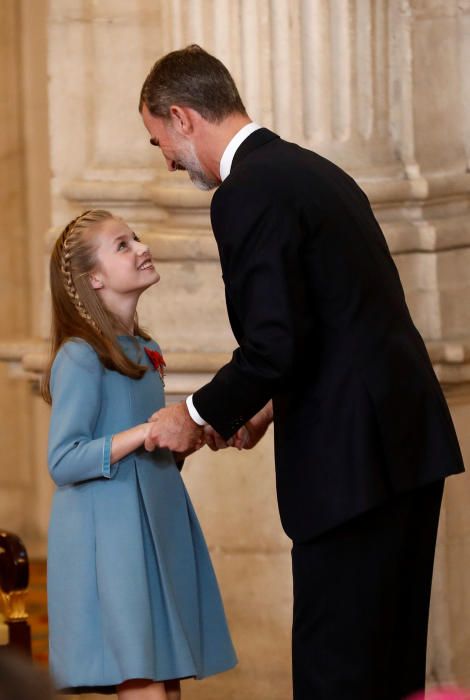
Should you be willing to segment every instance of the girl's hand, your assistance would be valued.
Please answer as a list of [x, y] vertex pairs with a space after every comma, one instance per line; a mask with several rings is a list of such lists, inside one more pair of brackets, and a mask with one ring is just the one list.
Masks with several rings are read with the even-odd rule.
[[150, 430], [150, 424], [145, 423], [143, 424], [139, 424], [127, 430], [114, 434], [112, 438], [111, 447], [111, 456], [110, 461], [112, 465], [143, 445], [146, 438]]
[[141, 424], [142, 432], [142, 444], [144, 443], [149, 434], [151, 427], [151, 425], [148, 421], [147, 423]]

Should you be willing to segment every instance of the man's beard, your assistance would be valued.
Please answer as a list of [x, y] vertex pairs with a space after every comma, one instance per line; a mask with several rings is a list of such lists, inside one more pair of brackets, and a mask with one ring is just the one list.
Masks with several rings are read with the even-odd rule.
[[199, 160], [196, 154], [194, 146], [191, 142], [187, 142], [184, 146], [184, 153], [180, 154], [176, 161], [177, 168], [186, 170], [191, 181], [198, 189], [206, 191], [210, 190], [218, 186], [221, 183], [215, 177], [207, 175], [203, 170]]

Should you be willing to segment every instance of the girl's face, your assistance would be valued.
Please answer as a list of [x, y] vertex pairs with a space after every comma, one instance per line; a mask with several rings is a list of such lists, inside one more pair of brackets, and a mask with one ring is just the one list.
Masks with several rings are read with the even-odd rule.
[[91, 283], [93, 288], [101, 291], [103, 297], [131, 296], [138, 295], [146, 289], [159, 281], [160, 277], [153, 264], [152, 259], [148, 246], [140, 242], [135, 233], [120, 218], [112, 218], [100, 225], [98, 232], [93, 235], [96, 242], [96, 253], [97, 265], [94, 272], [90, 276]]

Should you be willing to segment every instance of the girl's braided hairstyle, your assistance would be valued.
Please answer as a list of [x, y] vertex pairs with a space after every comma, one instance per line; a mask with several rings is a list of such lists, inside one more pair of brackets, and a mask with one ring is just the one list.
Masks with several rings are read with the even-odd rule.
[[[123, 351], [117, 339], [117, 335], [127, 333], [119, 319], [105, 307], [97, 291], [92, 288], [89, 276], [97, 267], [96, 244], [94, 235], [104, 223], [115, 218], [108, 210], [92, 209], [86, 211], [71, 221], [64, 229], [56, 241], [51, 255], [50, 266], [50, 284], [52, 300], [52, 325], [50, 358], [42, 384], [42, 395], [47, 402], [51, 404], [50, 383], [50, 375], [53, 362], [61, 346], [70, 339], [81, 339], [93, 347], [105, 367], [135, 379], [141, 378], [147, 367], [131, 360]], [[134, 323], [134, 334], [149, 340], [148, 334], [140, 327], [136, 316]]]
[[[99, 214], [109, 214], [103, 210], [88, 210], [71, 221], [64, 229], [57, 242], [58, 251], [60, 258], [60, 267], [63, 277], [64, 287], [69, 297], [80, 316], [88, 323], [99, 333], [100, 329], [89, 313], [80, 299], [74, 280], [74, 275], [72, 269], [72, 262], [74, 250], [85, 225], [91, 223], [96, 223], [95, 217]], [[89, 218], [94, 220], [91, 222], [86, 219], [88, 214], [93, 214]]]

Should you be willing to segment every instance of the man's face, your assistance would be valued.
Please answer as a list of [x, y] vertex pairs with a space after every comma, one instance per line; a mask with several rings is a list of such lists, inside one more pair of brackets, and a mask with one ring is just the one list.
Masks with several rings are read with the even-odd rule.
[[199, 189], [206, 190], [212, 189], [221, 183], [211, 174], [205, 172], [198, 157], [193, 143], [175, 130], [170, 120], [152, 115], [144, 103], [142, 111], [142, 118], [145, 126], [151, 137], [149, 142], [154, 146], [159, 147], [165, 159], [169, 171], [186, 170], [191, 180]]

